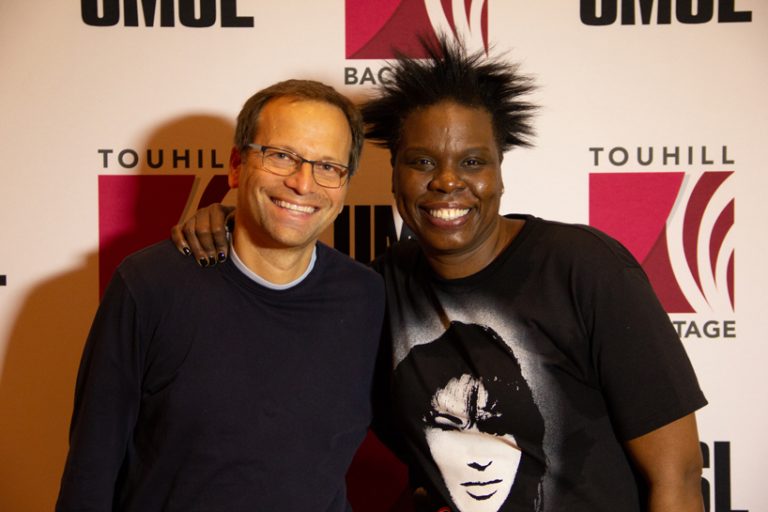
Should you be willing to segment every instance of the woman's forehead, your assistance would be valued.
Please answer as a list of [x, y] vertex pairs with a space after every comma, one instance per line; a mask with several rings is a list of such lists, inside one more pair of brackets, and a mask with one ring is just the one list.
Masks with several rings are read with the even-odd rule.
[[481, 108], [465, 106], [454, 102], [441, 102], [431, 106], [414, 110], [407, 115], [403, 123], [399, 144], [401, 149], [405, 147], [417, 145], [434, 145], [440, 143], [449, 143], [461, 145], [495, 145], [492, 118], [489, 112]]

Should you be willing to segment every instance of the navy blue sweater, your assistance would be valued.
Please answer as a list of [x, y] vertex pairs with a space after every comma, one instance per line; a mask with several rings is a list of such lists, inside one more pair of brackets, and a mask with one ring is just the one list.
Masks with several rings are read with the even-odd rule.
[[132, 255], [121, 264], [106, 292], [90, 332], [79, 371], [70, 437], [70, 448], [56, 511], [330, 511], [349, 511], [344, 477], [352, 456], [365, 435], [371, 416], [370, 389], [384, 306], [383, 286], [379, 275], [319, 243], [315, 268], [300, 284], [278, 292], [256, 284], [229, 262], [212, 269], [199, 269], [192, 259], [181, 256], [167, 241]]

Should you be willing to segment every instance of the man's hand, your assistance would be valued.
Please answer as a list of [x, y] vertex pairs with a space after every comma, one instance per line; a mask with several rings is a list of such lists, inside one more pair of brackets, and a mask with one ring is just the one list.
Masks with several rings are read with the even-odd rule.
[[702, 458], [694, 413], [690, 414], [653, 431], [625, 443], [632, 459], [648, 483], [649, 491], [648, 512], [701, 512], [704, 510], [701, 489]]
[[200, 266], [204, 267], [225, 261], [228, 257], [229, 247], [227, 236], [228, 232], [227, 222], [229, 217], [234, 211], [234, 207], [224, 206], [217, 202], [197, 211], [195, 215], [186, 220], [183, 225], [174, 225], [171, 230], [171, 237], [178, 250], [186, 255], [193, 255]]

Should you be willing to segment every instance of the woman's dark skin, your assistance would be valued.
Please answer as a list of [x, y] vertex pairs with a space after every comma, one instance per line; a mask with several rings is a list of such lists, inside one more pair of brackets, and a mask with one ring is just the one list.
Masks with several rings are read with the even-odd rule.
[[[451, 279], [472, 275], [491, 263], [515, 237], [522, 227], [522, 222], [506, 219], [498, 213], [502, 190], [501, 158], [494, 138], [490, 114], [483, 109], [464, 106], [450, 101], [443, 102], [411, 112], [403, 122], [400, 142], [394, 153], [392, 189], [397, 207], [404, 220], [415, 233], [432, 268], [444, 278]], [[692, 413], [646, 434], [623, 443], [630, 458], [646, 480], [649, 488], [648, 512], [702, 512], [703, 506], [700, 485], [702, 462], [695, 417]], [[199, 212], [183, 225], [173, 227], [172, 238], [181, 252], [192, 254], [202, 266], [224, 260], [228, 255], [225, 217], [233, 210], [217, 204]]]

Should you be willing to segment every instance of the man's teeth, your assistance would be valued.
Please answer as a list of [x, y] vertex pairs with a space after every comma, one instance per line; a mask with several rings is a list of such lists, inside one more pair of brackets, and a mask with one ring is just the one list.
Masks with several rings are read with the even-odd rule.
[[274, 200], [274, 202], [277, 206], [294, 211], [305, 213], [313, 213], [315, 210], [315, 208], [310, 206], [304, 206], [295, 204], [280, 200]]
[[465, 215], [469, 212], [469, 208], [446, 208], [444, 209], [436, 209], [428, 210], [428, 213], [432, 216], [440, 219], [449, 221], [454, 220]]

